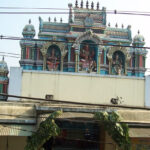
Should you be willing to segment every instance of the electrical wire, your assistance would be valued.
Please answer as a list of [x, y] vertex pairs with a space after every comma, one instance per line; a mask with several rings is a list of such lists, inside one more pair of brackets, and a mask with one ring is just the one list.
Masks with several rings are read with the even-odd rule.
[[20, 54], [14, 53], [2, 52], [0, 52], [1, 54], [5, 54], [8, 55], [6, 54], [11, 55], [15, 55], [20, 56]]
[[[19, 37], [7, 36], [0, 35], [0, 39], [3, 40], [15, 40], [30, 41], [35, 41], [36, 42], [37, 41], [50, 42], [65, 43], [69, 43], [73, 44], [76, 42], [62, 41], [53, 40], [39, 39], [31, 39]], [[89, 43], [87, 44], [89, 45], [93, 45], [97, 46], [98, 45], [112, 47], [110, 46], [114, 47], [112, 46], [119, 47], [124, 47], [131, 48], [146, 49], [150, 49], [150, 47], [145, 47], [137, 46], [139, 47], [135, 46], [129, 46], [131, 45], [127, 46], [128, 45], [113, 44], [112, 45], [100, 43], [96, 44], [97, 43]], [[86, 45], [87, 43], [86, 42], [82, 42], [78, 44]]]
[[0, 12], [1, 16], [3, 14], [4, 15], [5, 14], [14, 15], [14, 14], [18, 15], [29, 14], [27, 15], [32, 14], [68, 14], [68, 12]]
[[[127, 15], [133, 15], [146, 16], [150, 16], [150, 12], [132, 11], [125, 11], [121, 10], [123, 11], [118, 10], [120, 11], [116, 10], [105, 10], [107, 11], [102, 10], [98, 10], [90, 11], [91, 10], [87, 11], [92, 13], [101, 12], [106, 12], [108, 14], [112, 14]], [[18, 15], [23, 14], [69, 14], [69, 12], [55, 12], [57, 11], [53, 12], [26, 12], [24, 11], [18, 12], [10, 11], [12, 12], [8, 11], [7, 12], [5, 11], [1, 12], [0, 13], [1, 14], [20, 14]], [[54, 10], [68, 10], [70, 9], [60, 8], [34, 8], [30, 7], [32, 8], [26, 7], [0, 7], [0, 9], [32, 9], [36, 10], [35, 9]], [[77, 11], [79, 12], [74, 11], [76, 12], [73, 11], [72, 13], [74, 14], [75, 13], [88, 13], [84, 11], [81, 10], [83, 9]]]
[[36, 7], [38, 8], [32, 7], [0, 7], [0, 9], [41, 9], [46, 10], [44, 9], [51, 10], [68, 10], [70, 9], [62, 8], [42, 8]]
[[13, 56], [7, 55], [2, 54], [4, 55], [0, 54], [0, 56], [8, 57], [17, 58], [19, 59], [20, 58], [22, 57]]
[[[32, 14], [63, 14], [61, 15], [66, 14], [70, 14], [67, 12], [0, 12], [1, 15], [4, 14], [2, 15], [7, 14], [12, 15], [17, 14], [15, 15], [20, 15], [29, 14], [27, 15]], [[111, 14], [126, 15], [130, 15], [145, 16], [150, 16], [150, 14], [146, 14], [134, 13], [120, 12], [115, 13], [109, 12], [107, 12], [107, 14]]]
[[150, 108], [148, 107], [137, 107], [122, 105], [115, 105], [101, 104], [95, 104], [91, 103], [79, 102], [70, 101], [60, 100], [54, 100], [41, 98], [29, 97], [22, 96], [10, 95], [2, 93], [0, 93], [0, 96], [13, 97], [23, 99], [27, 99], [36, 101], [51, 102], [59, 103], [70, 104], [80, 105], [91, 106], [97, 106], [105, 108], [107, 107], [122, 108], [126, 108], [124, 109], [128, 108], [131, 109], [129, 108], [134, 109], [139, 109], [150, 110]]
[[[34, 9], [32, 10], [37, 9], [41, 9], [46, 10], [44, 9], [51, 10], [71, 10], [68, 8], [52, 8], [46, 7], [48, 8], [44, 7], [43, 8], [41, 7], [8, 7], [4, 6], [2, 7], [1, 5], [0, 9]], [[126, 13], [137, 13], [146, 14], [150, 14], [150, 12], [144, 11], [134, 11], [124, 10], [120, 10], [114, 9], [116, 10], [106, 10], [106, 12], [119, 13], [117, 12]], [[88, 12], [104, 12], [104, 10], [98, 9], [100, 10], [93, 9], [95, 10], [92, 10], [88, 9]], [[83, 13], [85, 12], [81, 9], [78, 9], [78, 12], [83, 12]]]

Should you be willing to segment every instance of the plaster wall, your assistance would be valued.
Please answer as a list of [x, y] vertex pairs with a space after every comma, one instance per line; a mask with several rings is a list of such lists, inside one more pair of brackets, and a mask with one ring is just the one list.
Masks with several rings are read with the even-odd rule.
[[28, 137], [18, 136], [19, 137], [15, 136], [0, 136], [0, 150], [24, 150], [25, 144], [26, 146], [26, 138]]
[[[22, 74], [22, 68], [18, 67], [11, 67], [10, 70], [9, 85], [8, 90], [8, 94], [11, 95], [15, 95], [20, 96], [21, 94], [21, 88]], [[20, 98], [8, 97], [8, 100], [11, 101], [18, 101], [19, 99]]]
[[24, 71], [22, 75], [22, 80], [21, 95], [24, 96], [34, 97], [41, 98], [45, 98], [46, 93], [47, 94], [54, 95], [54, 99], [57, 100], [80, 102], [102, 104], [111, 104], [110, 102], [111, 98], [122, 97], [122, 105], [143, 106], [144, 106], [145, 94], [145, 82], [144, 78], [140, 78], [112, 76], [102, 76], [94, 74], [95, 75], [91, 74], [65, 73], [57, 73], [30, 71]]
[[145, 81], [145, 106], [150, 107], [150, 76], [146, 76]]

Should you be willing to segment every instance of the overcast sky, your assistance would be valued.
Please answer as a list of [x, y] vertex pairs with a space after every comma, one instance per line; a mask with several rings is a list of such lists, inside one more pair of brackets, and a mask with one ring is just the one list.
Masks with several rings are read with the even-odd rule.
[[[22, 31], [23, 27], [27, 24], [29, 19], [31, 19], [32, 23], [35, 27], [36, 31], [36, 37], [38, 33], [39, 23], [38, 17], [41, 16], [44, 21], [47, 21], [49, 16], [50, 16], [52, 21], [53, 21], [54, 17], [56, 16], [58, 21], [59, 21], [61, 17], [63, 18], [63, 22], [67, 22], [68, 18], [68, 15], [46, 15], [2, 15], [1, 13], [0, 18], [0, 35], [12, 36], [16, 36], [21, 37], [22, 35]], [[149, 46], [150, 48], [150, 17], [146, 16], [139, 16], [119, 15], [107, 15], [107, 25], [110, 21], [111, 27], [115, 26], [116, 22], [118, 23], [118, 27], [122, 27], [121, 26], [123, 23], [125, 28], [126, 27], [131, 24], [132, 36], [133, 37], [136, 35], [138, 30], [140, 30], [140, 33], [145, 37], [146, 45], [144, 46]], [[70, 3], [71, 2], [74, 6], [75, 0], [0, 0], [0, 7], [28, 7], [57, 8], [68, 8], [68, 3]], [[116, 10], [135, 11], [139, 11], [150, 12], [150, 0], [100, 0], [99, 3], [100, 3], [100, 7], [106, 7], [107, 10]], [[21, 50], [20, 51], [19, 41], [4, 40], [0, 40], [0, 52], [3, 52], [16, 53], [20, 54]], [[8, 66], [19, 66], [19, 59], [7, 57], [4, 58], [8, 62]], [[149, 58], [150, 60], [149, 54], [148, 56], [146, 65], [149, 69], [150, 67], [150, 63]], [[4, 10], [0, 9], [0, 13], [2, 11], [22, 11], [20, 10]], [[99, 0], [92, 0], [96, 4]], [[34, 11], [32, 10], [21, 10], [24, 11]], [[86, 1], [84, 0], [84, 8], [85, 6]], [[36, 11], [44, 11], [42, 10], [33, 10]], [[90, 0], [89, 0], [90, 4], [92, 1]], [[80, 5], [80, 0], [78, 1]], [[51, 11], [55, 11], [53, 10], [48, 10]]]

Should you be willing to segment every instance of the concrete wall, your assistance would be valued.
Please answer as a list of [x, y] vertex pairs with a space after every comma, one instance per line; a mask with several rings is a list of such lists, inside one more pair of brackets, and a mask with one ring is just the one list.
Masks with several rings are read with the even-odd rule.
[[[15, 95], [20, 96], [21, 94], [21, 89], [22, 75], [22, 68], [18, 67], [11, 67], [10, 70], [9, 84], [8, 89], [8, 94], [11, 95]], [[12, 101], [16, 101], [20, 100], [18, 98], [8, 97], [8, 100]]]
[[[20, 104], [17, 102], [0, 102], [0, 123], [16, 123], [19, 124], [17, 123], [26, 124], [35, 124], [36, 122], [36, 110], [34, 105], [24, 104]], [[3, 130], [5, 129], [1, 130], [0, 131], [0, 135], [2, 135], [1, 132], [5, 131]], [[0, 130], [1, 128], [1, 124], [0, 125]]]
[[150, 107], [150, 76], [146, 76], [145, 81], [145, 106]]
[[46, 93], [47, 94], [54, 95], [54, 99], [57, 100], [61, 100], [79, 102], [93, 103], [102, 104], [111, 104], [110, 101], [111, 98], [122, 97], [122, 105], [143, 106], [144, 106], [145, 94], [145, 80], [142, 78], [125, 77], [113, 76], [102, 76], [94, 74], [95, 75], [89, 74], [79, 74], [59, 73], [41, 72], [31, 71], [24, 71], [22, 75], [22, 80], [21, 95], [24, 96], [43, 98], [45, 98]]
[[26, 138], [28, 137], [21, 137], [17, 136], [19, 137], [13, 136], [0, 136], [0, 150], [24, 150], [25, 144], [26, 146]]

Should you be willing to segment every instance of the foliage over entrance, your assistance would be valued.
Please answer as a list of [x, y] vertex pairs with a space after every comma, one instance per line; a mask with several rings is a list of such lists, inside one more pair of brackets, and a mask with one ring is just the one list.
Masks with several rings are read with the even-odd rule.
[[100, 121], [100, 124], [103, 125], [104, 128], [116, 143], [121, 149], [126, 150], [131, 150], [131, 145], [129, 135], [129, 130], [128, 126], [124, 123], [118, 123], [122, 120], [120, 120], [120, 116], [115, 112], [110, 113], [104, 112], [97, 112], [96, 114], [95, 112], [94, 118]]
[[47, 141], [52, 137], [54, 137], [58, 136], [60, 132], [60, 128], [57, 125], [54, 120], [56, 118], [62, 113], [61, 111], [57, 111], [57, 112], [52, 113], [46, 120], [41, 123], [38, 129], [35, 133], [33, 133], [31, 137], [28, 137], [27, 142], [27, 146], [26, 144], [25, 150], [42, 150], [42, 148], [43, 144]]
[[[131, 145], [129, 135], [129, 130], [128, 126], [124, 123], [120, 123], [121, 120], [120, 119], [119, 115], [115, 112], [108, 113], [106, 112], [96, 112], [94, 116], [95, 119], [100, 121], [100, 123], [112, 138], [121, 149], [126, 150], [131, 150]], [[43, 144], [47, 142], [51, 137], [55, 137], [59, 135], [60, 131], [60, 129], [57, 125], [54, 120], [56, 118], [62, 113], [61, 111], [57, 111], [57, 112], [52, 113], [47, 119], [40, 124], [39, 128], [32, 136], [28, 138], [26, 148], [25, 146], [25, 150], [44, 150], [44, 148], [42, 148]]]

